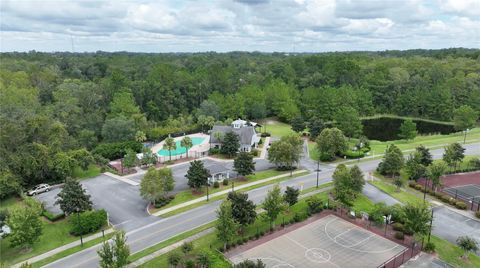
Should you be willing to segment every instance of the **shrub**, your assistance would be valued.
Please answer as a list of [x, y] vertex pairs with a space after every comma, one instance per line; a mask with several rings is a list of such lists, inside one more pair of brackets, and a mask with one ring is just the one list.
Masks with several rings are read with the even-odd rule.
[[193, 260], [190, 259], [186, 261], [185, 264], [185, 268], [194, 268], [196, 264], [195, 263]]
[[135, 141], [123, 141], [125, 142], [103, 143], [100, 144], [92, 151], [92, 155], [99, 155], [110, 160], [118, 159], [123, 157], [128, 149], [130, 149], [138, 153], [142, 150], [143, 146], [142, 143]]
[[211, 155], [220, 154], [220, 149], [218, 148], [210, 148], [209, 150], [209, 154]]
[[252, 156], [257, 157], [259, 156], [259, 150], [255, 149], [252, 149], [250, 153]]
[[457, 202], [454, 198], [450, 198], [449, 201], [450, 204], [454, 206], [456, 206]]
[[295, 214], [293, 218], [293, 221], [296, 222], [300, 222], [301, 221], [301, 217], [300, 214], [296, 213]]
[[268, 132], [263, 132], [261, 135], [261, 137], [269, 137], [272, 135]]
[[214, 189], [215, 188], [219, 188], [220, 186], [219, 182], [217, 181], [216, 180], [213, 184]]
[[86, 234], [94, 232], [99, 230], [103, 226], [107, 223], [107, 215], [106, 211], [102, 209], [103, 210], [98, 210], [86, 211], [77, 215], [71, 215], [70, 219], [72, 224], [72, 228], [70, 233], [77, 236]]
[[174, 160], [167, 160], [162, 163], [166, 165], [171, 165], [175, 163]]
[[396, 233], [395, 231], [394, 237], [399, 240], [404, 240], [404, 233], [399, 231], [397, 231]]
[[313, 197], [309, 197], [306, 201], [307, 205], [307, 211], [311, 214], [318, 213], [322, 211], [322, 202], [318, 197], [314, 196], [311, 196]]
[[410, 186], [408, 187], [414, 188], [416, 188], [414, 187], [418, 184], [414, 181], [409, 181], [408, 185]]
[[175, 197], [176, 196], [167, 196], [165, 197], [161, 197], [156, 200], [155, 201], [155, 208], [159, 208], [165, 206], [171, 202]]
[[393, 224], [392, 225], [393, 230], [402, 232], [404, 231], [404, 227], [403, 224], [397, 222]]
[[243, 243], [249, 242], [247, 241], [249, 240], [248, 237], [244, 237], [243, 239]]
[[416, 184], [415, 187], [416, 190], [423, 191], [424, 187], [424, 186], [420, 184]]
[[343, 151], [342, 156], [346, 156], [346, 158], [351, 159], [361, 158], [365, 156], [365, 153], [362, 151], [358, 151], [348, 150], [344, 152]]
[[413, 232], [410, 231], [406, 229], [402, 232], [406, 235], [410, 235], [409, 236], [413, 235]]
[[9, 172], [4, 172], [0, 174], [0, 200], [2, 200], [12, 195], [17, 195], [21, 192], [21, 188], [20, 179]]
[[424, 249], [425, 251], [430, 253], [435, 251], [435, 244], [432, 242], [427, 242], [424, 247]]
[[455, 206], [456, 208], [464, 210], [467, 209], [467, 205], [463, 202], [459, 201], [455, 203]]
[[54, 214], [49, 211], [45, 210], [42, 213], [43, 216], [49, 220], [49, 221], [54, 222], [58, 220], [62, 219], [66, 216], [65, 215], [63, 212], [59, 214]]
[[260, 237], [260, 233], [256, 233], [255, 235], [255, 239], [259, 239]]
[[229, 183], [228, 179], [224, 179], [222, 183], [224, 186], [227, 186]]

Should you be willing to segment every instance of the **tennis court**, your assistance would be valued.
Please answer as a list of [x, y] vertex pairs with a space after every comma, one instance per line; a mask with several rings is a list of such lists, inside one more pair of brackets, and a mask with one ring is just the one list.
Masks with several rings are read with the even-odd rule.
[[480, 185], [474, 184], [467, 184], [469, 185], [464, 185], [445, 188], [442, 190], [447, 193], [453, 197], [466, 201], [476, 201], [480, 200]]
[[318, 267], [335, 267], [339, 268], [360, 267], [378, 267], [391, 258], [405, 251], [405, 247], [382, 237], [333, 215], [329, 215], [318, 220], [268, 241], [257, 246], [229, 257], [232, 262], [236, 264], [246, 259], [254, 260], [259, 259], [263, 261], [267, 267], [299, 267], [309, 268]]

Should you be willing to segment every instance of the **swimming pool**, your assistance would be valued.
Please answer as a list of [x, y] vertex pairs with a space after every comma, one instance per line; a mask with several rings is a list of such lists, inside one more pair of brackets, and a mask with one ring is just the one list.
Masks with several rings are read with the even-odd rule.
[[[186, 152], [186, 148], [181, 146], [181, 140], [177, 140], [179, 141], [176, 141], [176, 150], [169, 151], [164, 149], [159, 150], [157, 153], [160, 156], [169, 156], [171, 151], [171, 155], [173, 156], [183, 154], [187, 153]], [[205, 139], [206, 138], [200, 137], [191, 137], [193, 146], [201, 144]]]

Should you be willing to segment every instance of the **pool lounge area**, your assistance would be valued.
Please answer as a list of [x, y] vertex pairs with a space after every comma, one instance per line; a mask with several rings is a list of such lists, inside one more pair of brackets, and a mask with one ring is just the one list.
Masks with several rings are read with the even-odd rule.
[[[164, 140], [156, 144], [151, 148], [152, 152], [156, 153], [158, 157], [159, 162], [163, 162], [169, 160], [175, 160], [179, 159], [186, 158], [187, 154], [187, 149], [181, 146], [181, 140], [186, 136], [182, 136], [174, 138], [176, 145], [176, 149], [169, 152], [169, 151], [163, 148]], [[201, 133], [186, 135], [192, 139], [192, 147], [188, 151], [188, 156], [195, 158], [206, 156], [210, 148], [209, 139], [209, 135]]]
[[[169, 151], [164, 149], [160, 149], [157, 153], [157, 155], [162, 156], [169, 156], [171, 152], [172, 157], [173, 156], [184, 154], [186, 154], [187, 149], [186, 148], [181, 146], [181, 140], [176, 140], [176, 150]], [[190, 149], [197, 145], [202, 144], [205, 139], [204, 137], [191, 137], [193, 146]]]

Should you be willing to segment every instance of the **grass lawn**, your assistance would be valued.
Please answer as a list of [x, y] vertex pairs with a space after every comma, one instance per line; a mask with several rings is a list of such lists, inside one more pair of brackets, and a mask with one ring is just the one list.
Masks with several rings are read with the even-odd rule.
[[87, 170], [83, 170], [79, 167], [76, 167], [74, 170], [72, 175], [74, 178], [83, 179], [94, 177], [100, 175], [101, 171], [100, 167], [96, 166], [98, 165], [91, 164]]
[[8, 198], [0, 201], [0, 210], [9, 209], [19, 206], [23, 206], [23, 204], [20, 198], [16, 197], [10, 197]]
[[457, 246], [447, 241], [432, 235], [431, 240], [435, 245], [436, 251], [440, 259], [456, 267], [469, 268], [480, 267], [480, 257], [472, 253], [469, 253], [469, 259], [466, 261], [459, 257], [463, 255], [463, 251]]
[[[266, 132], [270, 133], [272, 136], [277, 137], [281, 137], [285, 136], [296, 133], [292, 130], [290, 125], [282, 122], [269, 120], [265, 125], [266, 127]], [[261, 130], [265, 132], [265, 127]]]
[[[206, 196], [206, 189], [203, 193], [195, 194], [190, 190], [181, 191], [176, 194], [174, 199], [168, 204], [160, 208], [155, 209], [151, 209], [151, 214], [159, 210], [168, 208], [191, 200], [205, 196]], [[288, 171], [278, 171], [274, 169], [269, 170], [261, 171], [252, 174], [247, 176], [248, 180], [234, 180], [234, 186], [239, 186], [244, 184], [279, 175], [288, 173]], [[223, 190], [230, 189], [231, 187], [232, 180], [229, 180], [229, 184], [224, 186], [221, 182], [219, 188], [215, 188], [211, 187], [209, 189], [209, 195]]]
[[390, 195], [401, 202], [405, 204], [409, 203], [416, 204], [420, 204], [424, 202], [422, 198], [418, 197], [417, 196], [406, 191], [405, 189], [401, 188], [399, 192], [398, 191], [396, 186], [387, 182], [380, 180], [376, 180], [374, 181], [369, 181], [371, 184]]
[[26, 253], [22, 252], [19, 248], [11, 248], [9, 244], [9, 238], [7, 238], [0, 240], [0, 250], [2, 257], [2, 261], [9, 265], [11, 265], [56, 248], [79, 239], [79, 238], [69, 234], [70, 228], [70, 224], [67, 219], [65, 219], [52, 223], [42, 219], [43, 229], [42, 234], [37, 242], [33, 246], [31, 251]]
[[363, 211], [364, 212], [370, 212], [373, 207], [374, 203], [364, 195], [362, 194], [360, 194], [356, 199], [354, 202], [352, 209], [357, 212]]

